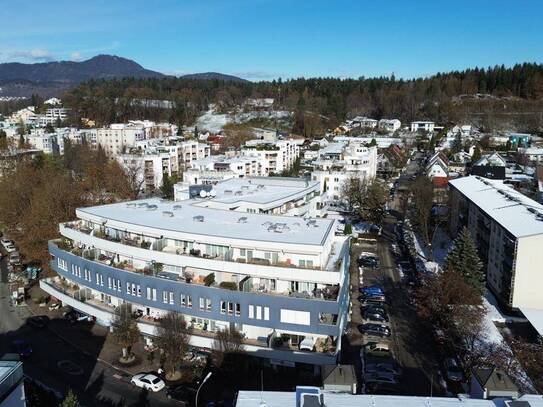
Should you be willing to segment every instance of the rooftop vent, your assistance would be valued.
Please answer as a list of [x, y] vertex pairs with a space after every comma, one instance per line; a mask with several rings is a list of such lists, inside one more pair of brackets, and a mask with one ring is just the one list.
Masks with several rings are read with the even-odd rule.
[[241, 196], [243, 194], [241, 190], [235, 192], [235, 196]]
[[147, 207], [149, 205], [145, 202], [141, 202], [143, 203], [138, 203], [137, 206], [139, 208]]
[[176, 210], [180, 210], [182, 209], [182, 205], [178, 204], [177, 204], [173, 206], [173, 209]]
[[241, 217], [238, 219], [238, 223], [247, 223], [248, 218], [244, 216], [245, 217]]
[[249, 188], [249, 186], [247, 185], [242, 185], [241, 188], [243, 190], [248, 190]]
[[257, 189], [263, 189], [266, 187], [262, 184], [258, 184], [260, 185], [257, 185]]
[[147, 210], [153, 211], [151, 210], [155, 210], [159, 207], [158, 206], [153, 204], [151, 205], [147, 205]]
[[137, 204], [136, 206], [136, 203], [128, 203], [125, 205], [129, 208], [136, 208]]
[[307, 223], [308, 228], [309, 226], [318, 227], [317, 223], [315, 219], [310, 219]]
[[224, 193], [224, 195], [232, 195], [233, 191], [231, 190], [225, 190]]
[[276, 233], [279, 233], [288, 232], [290, 229], [286, 223], [276, 223], [274, 224], [273, 224], [268, 227], [268, 231]]
[[202, 215], [197, 215], [193, 217], [193, 221], [198, 222], [204, 222], [204, 216]]
[[536, 215], [536, 219], [540, 221], [543, 221], [543, 213], [539, 213]]
[[164, 217], [172, 217], [174, 216], [173, 212], [169, 211], [163, 211], [162, 213]]

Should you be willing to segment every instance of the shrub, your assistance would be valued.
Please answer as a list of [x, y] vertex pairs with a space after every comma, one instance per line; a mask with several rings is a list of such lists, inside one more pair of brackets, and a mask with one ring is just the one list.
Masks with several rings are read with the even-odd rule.
[[238, 290], [237, 285], [235, 282], [221, 282], [219, 285], [220, 288], [229, 290], [236, 291]]
[[344, 230], [344, 234], [347, 235], [351, 235], [352, 233], [352, 225], [348, 223], [346, 224], [345, 225]]
[[209, 287], [215, 283], [215, 274], [213, 273], [211, 273], [204, 277], [204, 284]]

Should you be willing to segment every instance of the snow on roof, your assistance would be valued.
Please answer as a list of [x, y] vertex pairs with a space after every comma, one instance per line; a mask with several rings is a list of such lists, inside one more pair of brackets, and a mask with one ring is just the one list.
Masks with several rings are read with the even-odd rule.
[[268, 242], [323, 246], [331, 232], [334, 221], [322, 219], [304, 219], [299, 217], [257, 214], [201, 207], [192, 204], [201, 200], [167, 201], [156, 198], [152, 198], [129, 202], [125, 202], [77, 209], [77, 216], [87, 219], [91, 217], [93, 221], [100, 221], [105, 220], [155, 229], [157, 233], [166, 235], [167, 231], [224, 238], [261, 241]]
[[[344, 393], [337, 393], [323, 391], [324, 403], [326, 406], [343, 407], [395, 407], [399, 405], [406, 407], [448, 407], [452, 406], [475, 407], [494, 407], [501, 404], [496, 404], [491, 400], [459, 398], [402, 396], [378, 395], [355, 395]], [[236, 407], [296, 407], [296, 392], [282, 392], [268, 391], [264, 392], [256, 391], [239, 391], [237, 398]], [[543, 399], [539, 398], [530, 399], [530, 406], [543, 406]]]
[[512, 234], [517, 237], [536, 235], [543, 233], [543, 205], [540, 204], [515, 190], [511, 187], [498, 180], [492, 180], [476, 176], [469, 176], [448, 181], [448, 183], [457, 189], [484, 212]]

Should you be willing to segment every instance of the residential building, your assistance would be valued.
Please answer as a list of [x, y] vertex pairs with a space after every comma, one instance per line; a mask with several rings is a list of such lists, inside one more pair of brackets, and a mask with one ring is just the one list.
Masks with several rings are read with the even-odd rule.
[[274, 142], [270, 142], [262, 140], [248, 140], [240, 151], [243, 156], [254, 156], [259, 157], [261, 165], [261, 175], [279, 174], [290, 169], [299, 157], [300, 151], [298, 143], [293, 140], [279, 140]]
[[45, 114], [36, 116], [36, 125], [39, 127], [44, 127], [48, 125], [55, 125], [68, 119], [69, 109], [60, 107], [53, 108], [47, 108]]
[[34, 132], [30, 134], [25, 136], [25, 141], [34, 149], [42, 151], [46, 154], [61, 154], [61, 149], [63, 152], [63, 138], [56, 133]]
[[[190, 345], [212, 350], [216, 331], [234, 327], [244, 335], [243, 346], [247, 353], [278, 363], [294, 366], [299, 363], [317, 366], [335, 364], [341, 348], [341, 336], [347, 322], [349, 305], [348, 271], [349, 267], [349, 237], [335, 236], [336, 220], [262, 213], [280, 202], [297, 210], [293, 195], [302, 203], [308, 197], [317, 199], [318, 186], [298, 180], [280, 179], [278, 184], [251, 185], [245, 180], [239, 180], [241, 193], [218, 186], [189, 190], [189, 196], [177, 202], [151, 199], [76, 209], [76, 221], [59, 224], [62, 239], [50, 241], [51, 266], [59, 276], [40, 280], [40, 288], [79, 312], [94, 317], [99, 324], [110, 325], [117, 305], [126, 302], [142, 316], [137, 319], [138, 327], [149, 343], [156, 335], [157, 322], [168, 311], [181, 313], [191, 328]], [[313, 352], [299, 350], [301, 342], [312, 344]], [[215, 283], [204, 285], [204, 279], [211, 274]], [[239, 206], [234, 203], [240, 199], [248, 204]]]
[[401, 128], [401, 121], [397, 119], [380, 119], [378, 125], [379, 129], [384, 130], [389, 132], [393, 132]]
[[251, 176], [263, 176], [261, 160], [258, 156], [235, 156], [215, 155], [193, 161], [190, 168], [186, 169], [183, 173], [183, 180], [187, 185], [206, 184], [212, 184], [224, 180], [232, 178], [239, 178]]
[[426, 176], [432, 180], [439, 179], [448, 179], [449, 173], [448, 164], [448, 159], [442, 152], [437, 152], [428, 159], [426, 166]]
[[394, 406], [413, 407], [543, 407], [543, 395], [524, 395], [516, 399], [505, 398], [492, 400], [486, 400], [471, 398], [463, 396], [453, 397], [433, 397], [355, 394], [322, 390], [318, 387], [302, 386], [297, 386], [295, 391], [290, 392], [274, 391], [248, 391], [242, 390], [238, 392], [235, 407], [361, 407], [390, 407]]
[[378, 126], [379, 122], [378, 120], [360, 116], [354, 117], [351, 121], [352, 126], [356, 128], [357, 127], [369, 129], [374, 129]]
[[543, 262], [543, 205], [527, 197], [501, 181], [487, 179], [477, 176], [469, 176], [449, 181], [450, 230], [454, 237], [464, 226], [468, 228], [478, 248], [479, 255], [483, 263], [488, 288], [496, 297], [503, 308], [522, 312], [540, 333], [543, 334], [543, 298], [540, 291], [543, 281], [543, 275], [540, 271], [540, 266]]
[[422, 130], [429, 133], [434, 132], [435, 127], [435, 123], [431, 121], [413, 121], [410, 126], [411, 132], [417, 132]]
[[179, 152], [179, 164], [181, 169], [191, 168], [194, 161], [196, 160], [203, 159], [210, 156], [211, 152], [211, 148], [208, 144], [202, 143], [195, 141], [185, 141], [178, 144]]
[[321, 188], [321, 193], [326, 193], [326, 198], [329, 202], [340, 200], [342, 196], [342, 187], [349, 178], [354, 177], [365, 179], [371, 179], [375, 177], [377, 172], [377, 147], [367, 147], [363, 144], [358, 142], [351, 142], [343, 145], [341, 149], [337, 148], [339, 143], [332, 143], [325, 148], [328, 152], [333, 151], [334, 153], [315, 160], [311, 164], [314, 169], [311, 174], [311, 180], [320, 182]]
[[96, 129], [96, 139], [97, 145], [100, 145], [108, 155], [112, 158], [122, 153], [127, 149], [135, 146], [137, 141], [145, 139], [145, 130], [143, 126], [126, 124], [111, 124], [109, 127]]
[[519, 148], [518, 153], [521, 157], [525, 157], [528, 162], [532, 164], [543, 163], [543, 148], [537, 147], [531, 147], [527, 148]]
[[0, 359], [0, 407], [26, 407], [26, 398], [24, 386], [24, 382], [23, 363], [19, 360], [17, 355], [7, 354]]
[[372, 143], [375, 139], [378, 148], [387, 148], [394, 144], [399, 145], [403, 145], [402, 139], [395, 137], [365, 137], [343, 136], [335, 136], [333, 139], [334, 142], [352, 142], [350, 141], [368, 144]]
[[471, 168], [471, 174], [480, 176], [491, 179], [500, 179], [502, 180], [506, 178], [506, 171], [507, 163], [505, 159], [497, 152], [492, 153], [483, 155], [481, 158], [474, 163]]
[[493, 367], [484, 367], [480, 368], [477, 368], [472, 371], [470, 387], [470, 396], [474, 398], [483, 399], [506, 398], [515, 399], [519, 397], [520, 393], [518, 388], [506, 373]]
[[521, 133], [508, 133], [507, 135], [511, 144], [513, 148], [525, 147], [529, 146], [531, 138], [531, 134]]

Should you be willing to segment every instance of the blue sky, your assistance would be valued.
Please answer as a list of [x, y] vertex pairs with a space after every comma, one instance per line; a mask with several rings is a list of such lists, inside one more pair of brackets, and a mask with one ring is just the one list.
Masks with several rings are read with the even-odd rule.
[[296, 77], [325, 76], [356, 77], [394, 74], [398, 77], [424, 76], [441, 71], [499, 64], [511, 65], [517, 62], [543, 62], [543, 0], [372, 0], [332, 0], [326, 1], [284, 0], [95, 0], [63, 1], [3, 0], [0, 9], [0, 61], [39, 62], [54, 60], [83, 60], [98, 54], [113, 54], [133, 59], [147, 68], [170, 74], [216, 71], [236, 75], [253, 80]]

